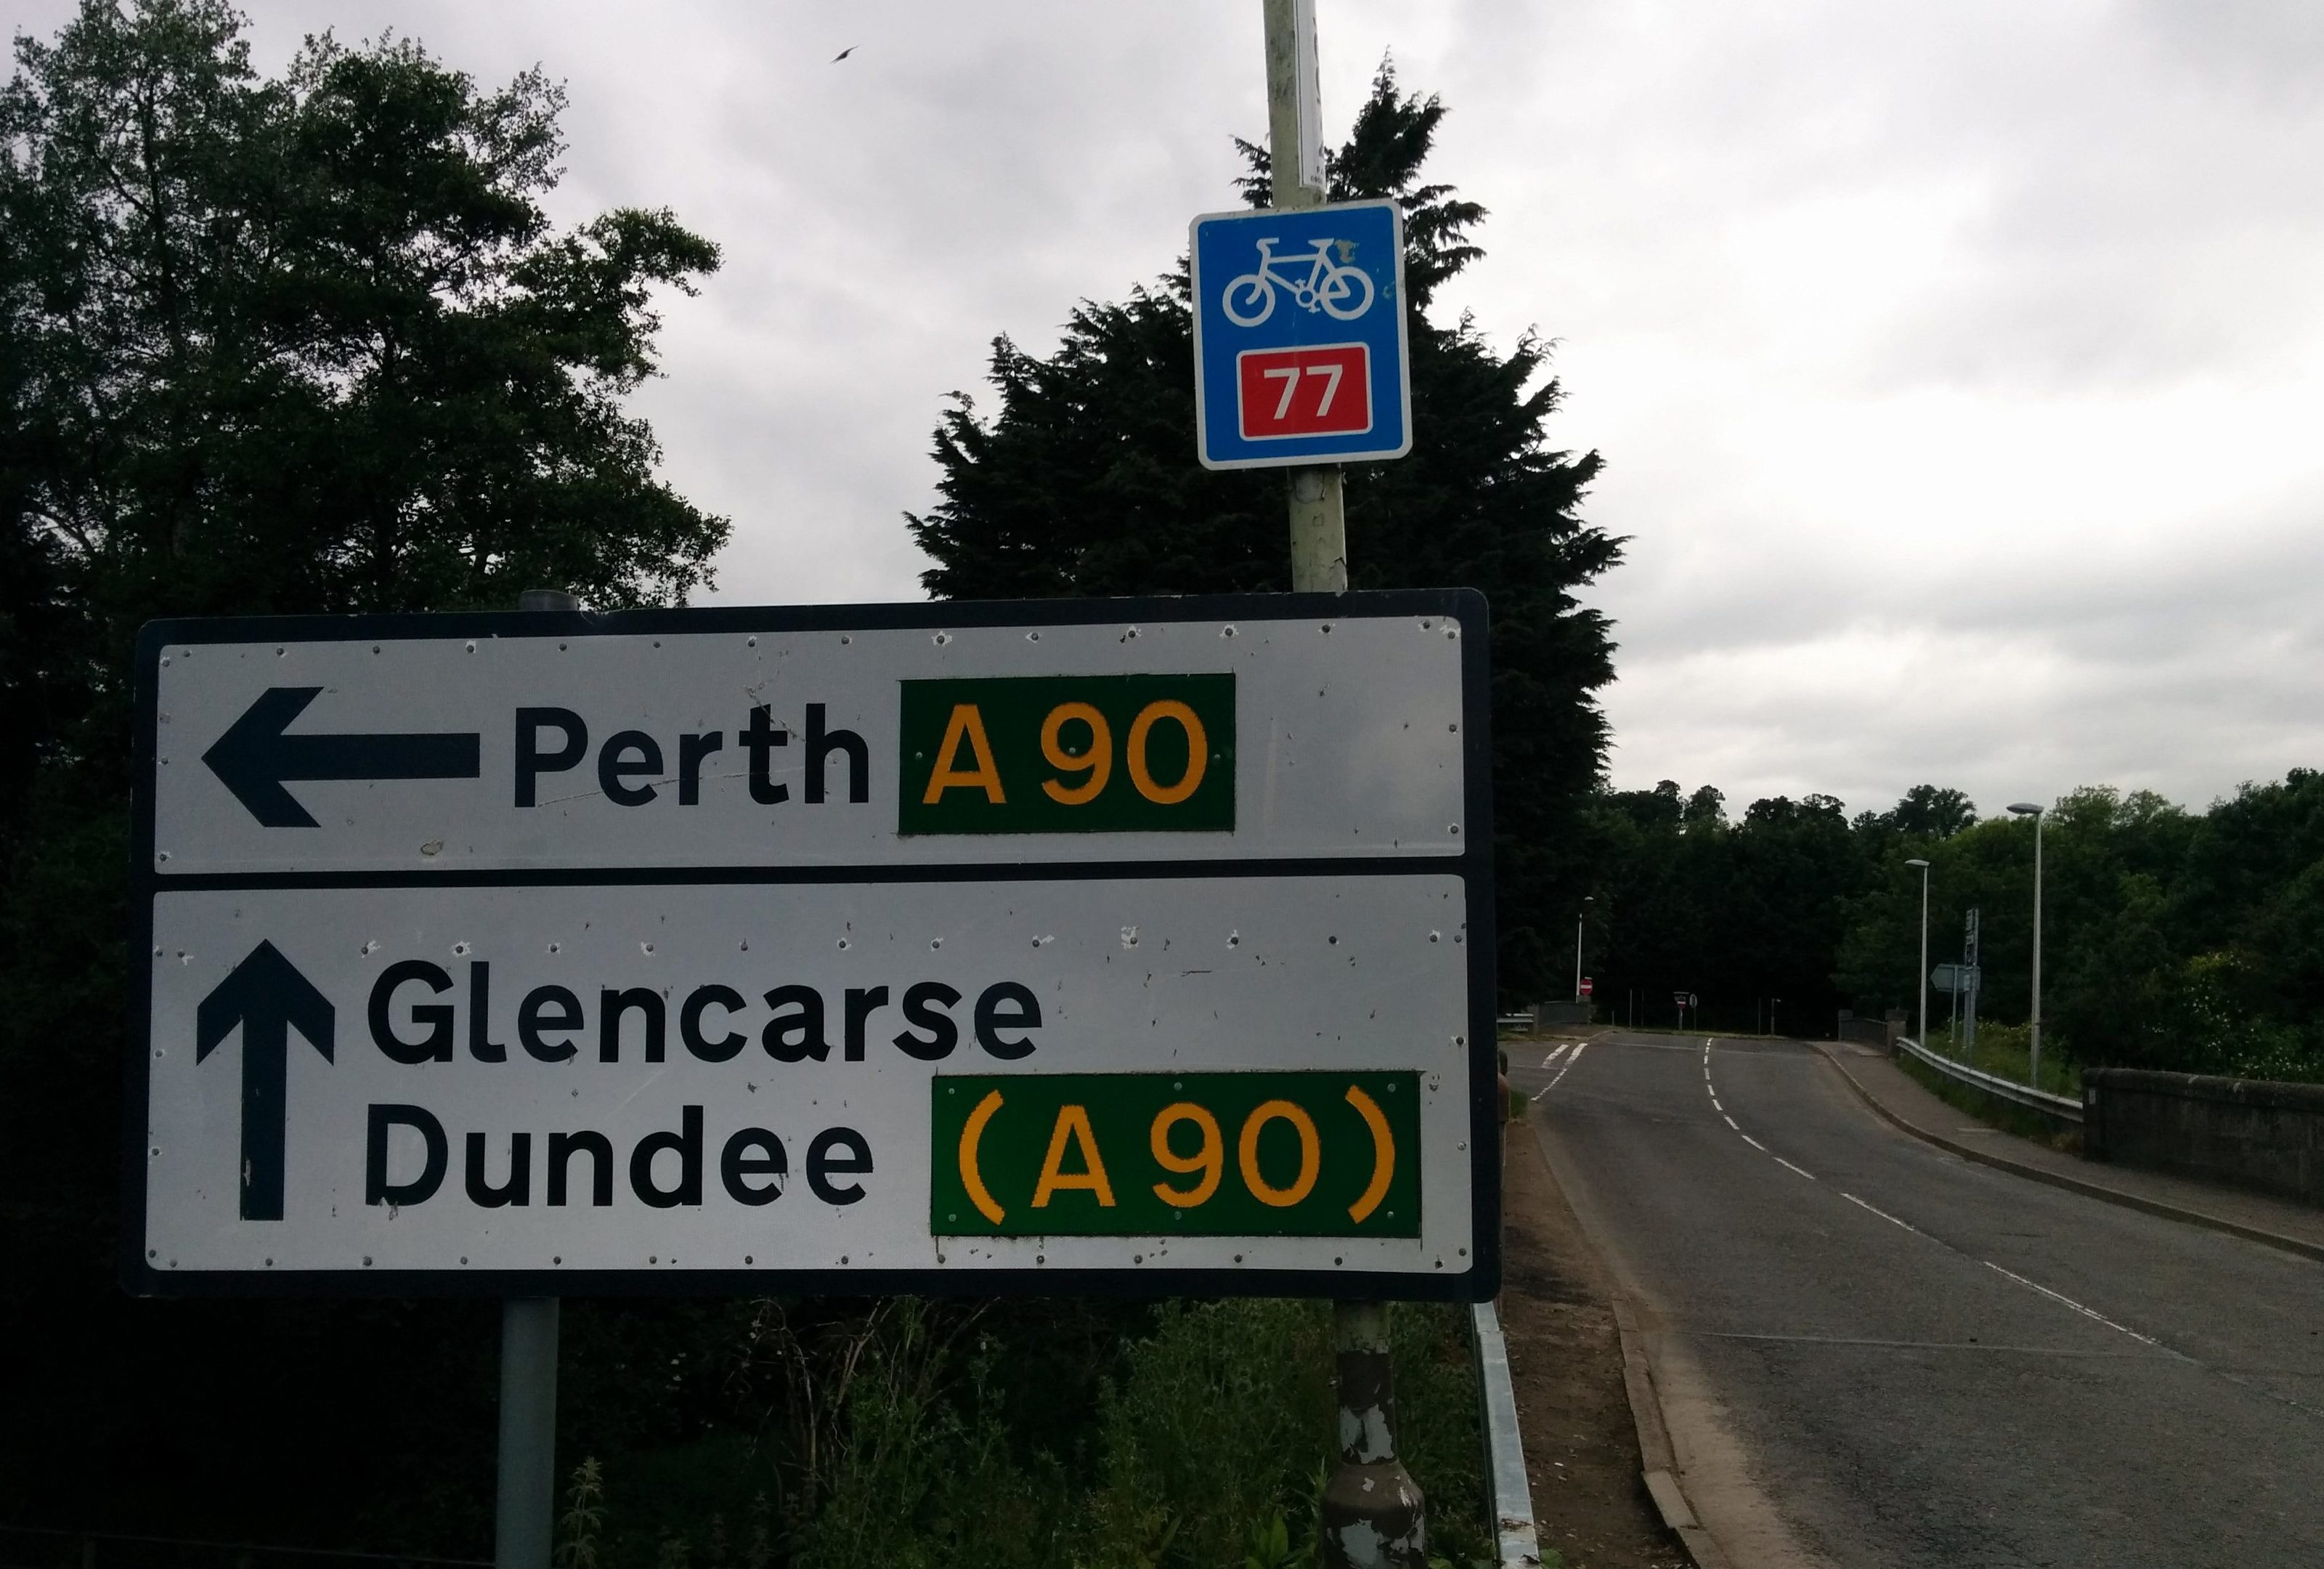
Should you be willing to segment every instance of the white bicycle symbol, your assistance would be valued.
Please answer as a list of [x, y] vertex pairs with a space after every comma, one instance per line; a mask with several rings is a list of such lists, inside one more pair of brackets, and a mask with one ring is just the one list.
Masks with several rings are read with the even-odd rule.
[[1296, 305], [1311, 312], [1320, 309], [1338, 320], [1353, 320], [1364, 315], [1373, 303], [1374, 287], [1370, 276], [1357, 266], [1334, 264], [1330, 254], [1338, 242], [1327, 237], [1316, 240], [1313, 252], [1286, 259], [1294, 270], [1300, 262], [1308, 263], [1304, 280], [1293, 271], [1282, 271], [1273, 252], [1277, 238], [1259, 238], [1259, 265], [1257, 271], [1236, 277], [1227, 286], [1221, 303], [1228, 318], [1239, 327], [1252, 328], [1266, 320], [1275, 309], [1277, 287], [1288, 291]]

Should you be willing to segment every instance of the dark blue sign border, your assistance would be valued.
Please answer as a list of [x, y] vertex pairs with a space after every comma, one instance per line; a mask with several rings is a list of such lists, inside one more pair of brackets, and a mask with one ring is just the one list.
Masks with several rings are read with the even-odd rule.
[[[1276, 209], [1201, 215], [1189, 226], [1198, 459], [1212, 470], [1393, 459], [1406, 455], [1413, 445], [1402, 212], [1395, 201], [1338, 203], [1294, 212]], [[1360, 342], [1370, 350], [1371, 422], [1365, 431], [1247, 439], [1238, 427], [1238, 357], [1252, 350], [1320, 347]], [[1378, 213], [1387, 217], [1387, 266], [1368, 255], [1350, 255], [1349, 264], [1364, 273], [1374, 297], [1358, 318], [1342, 321], [1324, 308], [1302, 309], [1285, 279], [1304, 282], [1303, 262], [1313, 271], [1313, 245], [1348, 216], [1359, 214], [1367, 228], [1379, 226]], [[1246, 314], [1265, 314], [1250, 326], [1235, 321], [1227, 304], [1230, 291], [1257, 272], [1258, 241], [1287, 239], [1267, 283], [1244, 294]]]

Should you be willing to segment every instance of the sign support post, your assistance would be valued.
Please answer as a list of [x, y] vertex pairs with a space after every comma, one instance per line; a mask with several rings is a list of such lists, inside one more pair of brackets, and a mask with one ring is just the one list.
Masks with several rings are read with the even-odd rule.
[[498, 1466], [494, 1563], [497, 1569], [547, 1569], [550, 1564], [555, 1502], [555, 1439], [560, 1301], [559, 1297], [508, 1297], [503, 1301]]
[[[1306, 210], [1324, 202], [1314, 0], [1265, 0], [1266, 64], [1268, 85], [1272, 198], [1278, 210]], [[1287, 475], [1293, 591], [1344, 592], [1348, 586], [1342, 472], [1337, 465], [1293, 467]]]
[[[512, 1297], [503, 1300], [494, 1564], [497, 1569], [549, 1569], [552, 1556], [555, 1504], [555, 1437], [561, 1304], [557, 1297]], [[519, 595], [521, 611], [573, 612], [581, 607], [577, 595], [564, 590], [526, 590]]]
[[[1336, 1569], [1425, 1569], [1424, 1497], [1397, 1455], [1388, 1303], [1375, 1300], [1334, 1302], [1334, 1337], [1341, 1461], [1321, 1500], [1319, 1526], [1324, 1563]], [[1320, 100], [1314, 0], [1264, 0], [1266, 70], [1268, 91], [1272, 200], [1277, 209], [1305, 210], [1325, 200], [1320, 125]], [[1288, 514], [1292, 586], [1294, 592], [1345, 592], [1349, 586], [1342, 469], [1320, 464], [1290, 469]]]

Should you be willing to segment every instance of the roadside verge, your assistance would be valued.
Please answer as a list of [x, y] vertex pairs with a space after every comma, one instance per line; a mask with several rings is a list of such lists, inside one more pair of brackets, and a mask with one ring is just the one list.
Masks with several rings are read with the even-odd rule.
[[[1504, 1284], [1500, 1306], [1540, 1546], [1591, 1569], [1683, 1569], [1690, 1561], [1689, 1543], [1665, 1528], [1654, 1493], [1641, 1481], [1645, 1467], [1638, 1441], [1645, 1434], [1631, 1379], [1632, 1336], [1619, 1326], [1628, 1309], [1596, 1245], [1586, 1234], [1526, 1121], [1508, 1124], [1504, 1158], [1507, 1225]], [[1724, 1569], [1726, 1559], [1696, 1556], [1697, 1569]], [[1665, 1435], [1659, 1465], [1669, 1466]]]
[[2258, 1195], [2222, 1190], [2162, 1174], [2099, 1168], [1996, 1130], [1971, 1144], [1948, 1131], [1964, 1115], [1908, 1077], [1884, 1056], [1856, 1057], [1830, 1042], [1808, 1042], [1823, 1056], [1872, 1111], [1904, 1131], [1971, 1161], [2142, 1212], [2209, 1229], [2324, 1261], [2324, 1214]]

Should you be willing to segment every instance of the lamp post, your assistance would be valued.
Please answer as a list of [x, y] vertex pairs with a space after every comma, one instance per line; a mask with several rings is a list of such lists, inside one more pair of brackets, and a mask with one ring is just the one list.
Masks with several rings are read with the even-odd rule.
[[1930, 862], [1923, 858], [1910, 858], [1904, 863], [1909, 867], [1916, 867], [1921, 871], [1923, 886], [1921, 906], [1920, 959], [1918, 972], [1918, 1001], [1915, 1023], [1917, 1045], [1926, 1048], [1926, 1001], [1928, 973], [1928, 917]]
[[2035, 829], [2034, 900], [2034, 926], [2030, 1023], [2030, 1082], [2035, 1089], [2039, 1087], [2042, 974], [2042, 847], [2044, 808], [2034, 803], [2020, 802], [2006, 808], [2015, 815], [2033, 817]]
[[1578, 1003], [1582, 1001], [1582, 993], [1583, 931], [1589, 907], [1594, 900], [1592, 896], [1585, 896], [1582, 900], [1582, 909], [1577, 915], [1576, 946], [1575, 950], [1573, 1001]]

